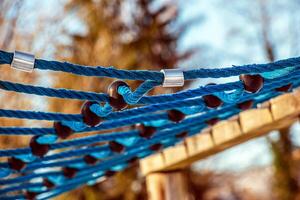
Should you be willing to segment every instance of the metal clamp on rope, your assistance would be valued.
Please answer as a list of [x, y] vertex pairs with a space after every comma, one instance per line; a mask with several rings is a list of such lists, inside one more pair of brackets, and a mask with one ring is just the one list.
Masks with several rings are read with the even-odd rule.
[[20, 70], [26, 72], [32, 72], [34, 68], [35, 58], [35, 56], [31, 54], [23, 52], [17, 51], [14, 52], [13, 60], [11, 64], [11, 66], [13, 69]]
[[164, 75], [163, 87], [182, 87], [184, 84], [184, 78], [183, 71], [178, 69], [163, 69], [159, 72], [162, 72]]

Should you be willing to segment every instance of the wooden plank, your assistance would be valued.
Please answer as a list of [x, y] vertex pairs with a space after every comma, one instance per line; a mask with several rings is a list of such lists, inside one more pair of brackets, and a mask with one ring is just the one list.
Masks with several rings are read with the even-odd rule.
[[160, 173], [152, 173], [147, 176], [146, 177], [146, 185], [148, 197], [148, 200], [165, 200], [164, 195], [165, 197], [165, 192], [163, 186], [164, 188], [164, 180]]
[[212, 136], [214, 141], [216, 145], [221, 144], [232, 139], [237, 137], [237, 136], [241, 135], [241, 132], [239, 124], [237, 120], [229, 120], [227, 121], [222, 121], [213, 126], [212, 131]]
[[146, 183], [148, 195], [148, 199], [151, 200], [179, 200], [190, 199], [189, 196], [188, 185], [186, 175], [184, 171], [172, 171], [174, 172], [160, 173], [153, 173], [149, 174], [146, 178]]
[[271, 108], [271, 112], [274, 120], [277, 120], [288, 116], [293, 114], [298, 108], [298, 104], [297, 100], [293, 94], [285, 94], [283, 95], [282, 95], [270, 100]]
[[189, 156], [192, 156], [198, 154], [203, 151], [207, 150], [213, 147], [214, 145], [213, 139], [212, 138], [210, 132], [203, 132], [200, 134], [198, 134], [192, 137], [187, 138], [185, 141], [187, 149], [187, 152]]
[[296, 90], [290, 94], [284, 94], [278, 97], [264, 103], [258, 108], [245, 111], [234, 117], [225, 121], [221, 121], [209, 129], [206, 129], [201, 133], [186, 139], [185, 141], [185, 145], [176, 146], [169, 149], [163, 150], [164, 160], [160, 160], [161, 163], [155, 163], [155, 169], [148, 166], [146, 174], [142, 164], [141, 167], [144, 175], [151, 172], [160, 171], [165, 171], [181, 169], [198, 160], [214, 154], [236, 145], [257, 137], [264, 135], [273, 130], [281, 129], [289, 126], [298, 120], [298, 116], [300, 113], [300, 90]]
[[140, 165], [142, 174], [146, 174], [152, 171], [157, 171], [163, 168], [164, 168], [165, 164], [164, 158], [162, 153], [158, 153], [154, 154], [145, 158], [140, 161]]
[[252, 131], [256, 130], [268, 124], [272, 123], [272, 116], [270, 110], [267, 108], [262, 108], [258, 109], [253, 109], [244, 111], [239, 114], [239, 119], [241, 127], [242, 132], [244, 133], [248, 133]]
[[184, 143], [183, 143], [176, 145], [176, 146], [165, 149], [162, 153], [163, 153], [165, 160], [165, 165], [170, 165], [175, 164], [180, 161], [187, 158], [188, 156], [186, 147]]

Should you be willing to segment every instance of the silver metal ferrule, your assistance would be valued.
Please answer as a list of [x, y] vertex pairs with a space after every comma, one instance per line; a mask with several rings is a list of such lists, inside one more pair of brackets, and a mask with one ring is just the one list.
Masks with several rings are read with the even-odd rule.
[[13, 60], [11, 64], [11, 66], [13, 69], [20, 70], [26, 72], [32, 72], [34, 68], [35, 58], [35, 56], [31, 54], [23, 52], [17, 51], [15, 51], [14, 54]]
[[163, 87], [182, 87], [184, 84], [184, 78], [183, 71], [178, 69], [163, 69], [159, 72], [162, 72], [164, 75]]

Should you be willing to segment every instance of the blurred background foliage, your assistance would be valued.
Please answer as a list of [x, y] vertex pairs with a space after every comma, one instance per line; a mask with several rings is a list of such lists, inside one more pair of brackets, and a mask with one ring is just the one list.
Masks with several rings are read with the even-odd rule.
[[[124, 69], [150, 69], [173, 68], [181, 66], [197, 67], [202, 66], [215, 66], [238, 63], [273, 61], [285, 57], [299, 55], [300, 15], [298, 11], [300, 4], [299, 0], [271, 0], [237, 1], [214, 0], [209, 3], [201, 0], [191, 0], [189, 4], [183, 0], [172, 1], [162, 0], [61, 0], [49, 1], [27, 0], [0, 0], [0, 49], [9, 50], [19, 49], [25, 51], [34, 52], [38, 56], [53, 59], [58, 59], [85, 65], [113, 66]], [[261, 153], [270, 155], [271, 161], [267, 165], [257, 166], [260, 154], [256, 154], [254, 159], [245, 170], [217, 170], [216, 166], [225, 164], [224, 159], [234, 155], [237, 162], [250, 151], [245, 144], [228, 153], [224, 152], [205, 161], [200, 161], [186, 171], [192, 199], [201, 200], [277, 199], [282, 200], [299, 199], [299, 150], [294, 136], [299, 130], [296, 125], [291, 129], [283, 129], [264, 138], [264, 144], [254, 140], [253, 148], [263, 145], [270, 149]], [[56, 199], [101, 200], [115, 200], [119, 199], [134, 200], [147, 198], [145, 183], [138, 170], [138, 163], [124, 171], [93, 186], [85, 186], [60, 196]], [[0, 79], [26, 83], [31, 83], [59, 88], [68, 88], [99, 92], [105, 92], [112, 79], [76, 76], [64, 73], [50, 73], [40, 72], [27, 75], [21, 72], [12, 72], [9, 68], [1, 67], [0, 72]], [[46, 110], [58, 112], [79, 113], [82, 102], [73, 100], [49, 99], [1, 91], [0, 98], [1, 108]], [[51, 126], [48, 122], [18, 120], [1, 118], [0, 126]], [[28, 136], [18, 140], [8, 136], [0, 136], [0, 148], [24, 147], [28, 145]], [[176, 91], [157, 88], [150, 93], [167, 93]], [[186, 85], [194, 87], [210, 81], [209, 79]], [[140, 82], [136, 81], [128, 81], [132, 89], [136, 88]], [[208, 167], [203, 168], [200, 163], [208, 163]], [[228, 168], [235, 168], [237, 163], [231, 164]]]

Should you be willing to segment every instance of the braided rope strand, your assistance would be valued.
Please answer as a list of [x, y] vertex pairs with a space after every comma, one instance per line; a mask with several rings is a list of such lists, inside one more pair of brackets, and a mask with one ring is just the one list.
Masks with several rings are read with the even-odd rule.
[[[300, 86], [300, 57], [287, 59], [265, 64], [254, 64], [214, 69], [199, 69], [187, 70], [183, 72], [185, 80], [204, 78], [218, 78], [236, 76], [248, 74], [259, 78], [262, 87], [252, 93], [246, 87], [245, 80], [214, 85], [202, 86], [198, 88], [177, 92], [173, 94], [166, 94], [147, 96], [148, 92], [154, 88], [161, 85], [165, 76], [159, 71], [135, 70], [120, 70], [113, 67], [91, 66], [84, 66], [65, 62], [53, 61], [48, 61], [40, 59], [35, 59], [35, 69], [65, 72], [82, 76], [92, 76], [144, 81], [134, 92], [125, 84], [115, 89], [116, 95], [121, 98], [125, 105], [131, 105], [129, 109], [117, 111], [118, 107], [114, 105], [114, 96], [110, 94], [73, 90], [61, 88], [50, 88], [0, 80], [0, 90], [57, 98], [94, 101], [90, 109], [93, 115], [101, 119], [102, 123], [88, 126], [82, 120], [87, 115], [62, 113], [27, 110], [0, 109], [0, 117], [4, 117], [24, 119], [54, 121], [70, 128], [73, 133], [83, 133], [79, 138], [67, 139], [60, 141], [58, 130], [51, 127], [0, 127], [0, 135], [8, 135], [18, 137], [18, 135], [33, 135], [34, 142], [49, 149], [42, 157], [35, 153], [31, 142], [29, 147], [10, 149], [0, 149], [0, 157], [9, 157], [8, 162], [0, 162], [0, 199], [19, 199], [27, 197], [22, 191], [37, 192], [37, 199], [47, 199], [58, 195], [64, 192], [78, 187], [90, 181], [97, 181], [104, 176], [106, 170], [119, 171], [128, 167], [128, 161], [133, 158], [143, 158], [156, 152], [149, 148], [153, 145], [159, 144], [166, 148], [184, 140], [178, 134], [185, 132], [190, 136], [198, 133], [210, 123], [206, 122], [213, 118], [221, 120], [226, 119], [241, 112], [239, 104], [250, 100], [254, 106], [290, 90]], [[57, 182], [54, 189], [46, 188], [40, 178], [47, 178], [56, 177], [64, 178], [59, 182]], [[142, 124], [146, 127], [149, 126], [155, 129], [155, 134], [149, 138], [143, 137], [142, 133], [136, 124]], [[14, 54], [0, 50], [0, 64], [11, 64]], [[72, 178], [65, 178], [62, 170], [66, 167], [77, 169], [77, 175]], [[216, 98], [222, 103], [214, 109], [207, 104], [207, 96]], [[26, 164], [19, 169], [12, 167], [10, 156]], [[90, 165], [84, 160], [85, 156], [95, 156], [100, 162]], [[185, 116], [179, 121], [174, 120], [170, 115], [174, 110]], [[119, 143], [123, 149], [123, 153], [112, 149], [111, 142]], [[92, 135], [84, 135], [88, 132], [96, 132]]]

